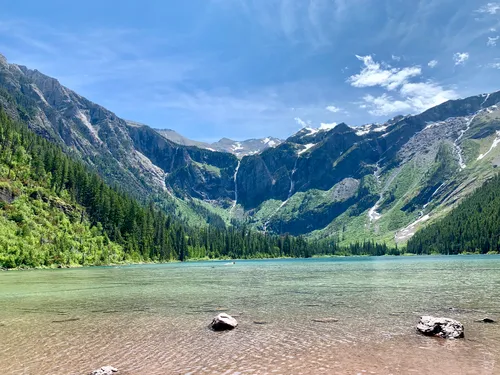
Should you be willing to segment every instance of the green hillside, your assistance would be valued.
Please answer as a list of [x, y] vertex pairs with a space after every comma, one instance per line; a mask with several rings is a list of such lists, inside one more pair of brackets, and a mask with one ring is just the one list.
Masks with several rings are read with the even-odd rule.
[[433, 253], [456, 254], [467, 252], [480, 253], [496, 253], [500, 251], [500, 174], [487, 182], [468, 197], [445, 217], [439, 221], [417, 232], [407, 245], [407, 251], [416, 254], [429, 254]]

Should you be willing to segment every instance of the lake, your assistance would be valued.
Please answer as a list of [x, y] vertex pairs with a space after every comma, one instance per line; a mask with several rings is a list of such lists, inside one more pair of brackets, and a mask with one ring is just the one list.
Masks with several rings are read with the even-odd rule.
[[[0, 366], [3, 374], [63, 375], [84, 374], [103, 365], [112, 365], [120, 369], [119, 375], [217, 374], [500, 374], [500, 324], [487, 324], [474, 322], [485, 317], [500, 320], [500, 256], [428, 256], [424, 257], [378, 257], [240, 261], [230, 266], [225, 261], [69, 269], [0, 272]], [[416, 333], [415, 326], [420, 316], [426, 314], [450, 317], [461, 321], [465, 326], [465, 339], [450, 341], [422, 336]], [[220, 312], [226, 312], [236, 317], [240, 324], [234, 331], [218, 333], [207, 328], [212, 318]], [[334, 318], [339, 321], [317, 322], [312, 320]]]

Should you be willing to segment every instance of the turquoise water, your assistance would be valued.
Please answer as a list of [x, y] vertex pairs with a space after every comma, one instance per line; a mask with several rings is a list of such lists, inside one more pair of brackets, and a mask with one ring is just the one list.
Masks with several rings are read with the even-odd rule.
[[[483, 324], [474, 322], [485, 317], [500, 319], [500, 256], [457, 256], [453, 257], [405, 257], [341, 258], [238, 261], [233, 265], [225, 261], [14, 272], [0, 272], [0, 365], [5, 374], [83, 374], [102, 365], [110, 364], [121, 369], [120, 374], [345, 374], [500, 374], [500, 330], [498, 324]], [[445, 316], [461, 320], [466, 326], [466, 339], [452, 342], [417, 335], [414, 328], [419, 316], [426, 314]], [[240, 324], [236, 330], [224, 333], [212, 333], [207, 327], [213, 316], [223, 311], [235, 316]]]

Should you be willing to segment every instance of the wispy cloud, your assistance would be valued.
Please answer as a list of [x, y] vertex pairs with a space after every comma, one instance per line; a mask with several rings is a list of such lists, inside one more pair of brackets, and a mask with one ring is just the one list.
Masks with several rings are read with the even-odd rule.
[[298, 117], [295, 117], [294, 119], [297, 124], [302, 127], [302, 128], [307, 127], [310, 125], [310, 120], [309, 123], [305, 121]]
[[497, 42], [500, 37], [500, 36], [495, 36], [497, 37], [488, 37], [487, 46], [493, 47], [497, 45]]
[[469, 58], [469, 53], [465, 52], [462, 53], [458, 52], [454, 54], [453, 59], [455, 63], [456, 67], [458, 65], [463, 65]]
[[160, 48], [169, 49], [165, 41], [153, 38], [136, 29], [94, 29], [78, 33], [53, 28], [49, 26], [22, 21], [0, 21], [0, 35], [4, 41], [0, 47], [11, 61], [24, 63], [50, 74], [54, 74], [65, 84], [77, 90], [90, 85], [107, 81], [126, 79], [130, 80], [137, 79], [151, 83], [182, 82], [196, 71], [201, 75], [202, 61], [197, 61], [196, 57], [187, 58], [173, 54], [167, 58], [152, 58], [153, 52]]
[[431, 68], [435, 68], [438, 64], [438, 61], [436, 60], [433, 60], [429, 61], [427, 65]]
[[481, 13], [487, 13], [493, 15], [497, 14], [500, 10], [500, 3], [494, 2], [490, 2], [476, 10], [476, 12]]
[[269, 37], [284, 37], [290, 42], [297, 44], [303, 44], [305, 48], [325, 48], [331, 46], [334, 41], [332, 37], [340, 31], [343, 23], [347, 20], [346, 15], [352, 10], [356, 9], [357, 4], [364, 0], [310, 0], [306, 1], [284, 0], [263, 1], [259, 0], [212, 0], [216, 5], [242, 10], [246, 16], [270, 32]]
[[337, 107], [334, 105], [330, 105], [325, 108], [325, 109], [330, 112], [335, 113], [340, 112], [341, 110], [341, 108]]

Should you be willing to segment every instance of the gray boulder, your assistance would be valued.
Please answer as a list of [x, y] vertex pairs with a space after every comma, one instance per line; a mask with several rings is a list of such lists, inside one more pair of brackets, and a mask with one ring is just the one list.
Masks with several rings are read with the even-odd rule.
[[421, 333], [425, 335], [432, 336], [436, 336], [449, 339], [455, 339], [464, 337], [464, 326], [459, 322], [455, 320], [447, 318], [442, 317], [422, 316], [417, 326], [417, 330]]
[[221, 313], [215, 317], [210, 325], [210, 328], [215, 331], [233, 330], [236, 326], [237, 328], [238, 323], [236, 319], [225, 313]]
[[104, 366], [99, 369], [93, 371], [90, 375], [113, 375], [113, 374], [118, 372], [118, 369], [115, 368], [111, 366]]

